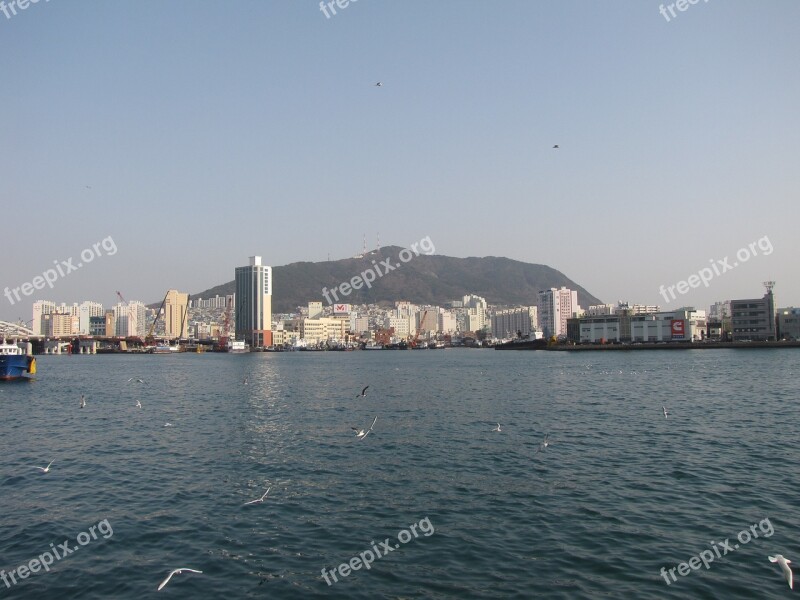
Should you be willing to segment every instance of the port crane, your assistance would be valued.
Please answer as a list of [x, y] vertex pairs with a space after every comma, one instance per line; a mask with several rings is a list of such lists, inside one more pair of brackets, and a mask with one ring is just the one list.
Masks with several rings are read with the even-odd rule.
[[411, 343], [411, 347], [413, 348], [417, 346], [418, 339], [421, 333], [422, 327], [424, 323], [426, 315], [427, 317], [428, 309], [424, 309], [423, 313], [420, 319], [419, 324], [416, 330], [416, 332]]
[[155, 328], [158, 319], [162, 312], [169, 292], [167, 292], [156, 314], [144, 342], [148, 345], [152, 345], [154, 343], [154, 339], [153, 335]]
[[223, 328], [220, 333], [219, 342], [219, 348], [223, 349], [227, 347], [228, 340], [230, 336], [231, 308], [231, 299], [226, 297], [226, 305], [224, 313], [224, 317]]

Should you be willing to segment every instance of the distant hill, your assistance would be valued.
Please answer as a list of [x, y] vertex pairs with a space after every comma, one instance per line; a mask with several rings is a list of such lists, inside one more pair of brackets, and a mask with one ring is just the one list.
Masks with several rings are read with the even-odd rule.
[[[579, 304], [584, 307], [602, 302], [560, 272], [545, 265], [526, 263], [501, 257], [477, 257], [461, 258], [421, 254], [375, 280], [370, 289], [363, 287], [344, 297], [340, 294], [338, 302], [351, 304], [374, 303], [390, 304], [400, 300], [407, 300], [417, 304], [441, 305], [471, 293], [485, 298], [489, 304], [519, 305], [536, 305], [538, 291], [563, 286], [577, 291]], [[386, 268], [379, 263], [391, 257], [390, 265], [400, 264], [399, 254], [402, 248], [387, 245], [362, 257], [323, 262], [299, 262], [273, 268], [273, 313], [295, 312], [297, 306], [304, 306], [310, 301], [322, 301], [324, 305], [328, 304], [322, 293], [323, 288], [334, 289], [376, 264], [382, 273]], [[235, 293], [234, 280], [224, 284], [193, 294], [193, 298], [206, 298]]]

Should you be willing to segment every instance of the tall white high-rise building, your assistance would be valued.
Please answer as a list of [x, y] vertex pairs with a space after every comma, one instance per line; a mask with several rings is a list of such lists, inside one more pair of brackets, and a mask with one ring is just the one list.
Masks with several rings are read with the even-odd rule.
[[144, 303], [140, 301], [131, 301], [127, 303], [119, 303], [114, 307], [115, 329], [116, 336], [121, 337], [144, 337], [146, 334], [146, 307]]
[[268, 346], [272, 344], [272, 334], [271, 330], [272, 316], [271, 306], [272, 292], [272, 268], [262, 264], [261, 256], [252, 256], [249, 260], [249, 265], [235, 268], [236, 304], [235, 316], [236, 332], [236, 338], [247, 341], [251, 347], [257, 347]]
[[39, 300], [33, 303], [32, 312], [32, 321], [31, 328], [35, 335], [43, 335], [42, 330], [42, 316], [46, 314], [51, 314], [56, 312], [56, 302]]
[[84, 301], [79, 306], [78, 311], [79, 329], [78, 333], [81, 335], [90, 335], [91, 331], [90, 322], [90, 317], [99, 317], [104, 316], [105, 313], [102, 304], [91, 301]]
[[553, 288], [538, 292], [538, 320], [545, 337], [557, 336], [567, 336], [567, 319], [571, 318], [573, 314], [580, 311], [577, 299], [577, 291], [570, 290], [563, 286], [559, 289]]

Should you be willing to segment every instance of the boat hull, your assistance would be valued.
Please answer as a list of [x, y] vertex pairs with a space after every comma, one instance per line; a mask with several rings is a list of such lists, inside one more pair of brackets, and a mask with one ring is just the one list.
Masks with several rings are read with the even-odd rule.
[[24, 355], [4, 355], [0, 357], [0, 381], [9, 381], [24, 378], [28, 375], [35, 373], [35, 358]]

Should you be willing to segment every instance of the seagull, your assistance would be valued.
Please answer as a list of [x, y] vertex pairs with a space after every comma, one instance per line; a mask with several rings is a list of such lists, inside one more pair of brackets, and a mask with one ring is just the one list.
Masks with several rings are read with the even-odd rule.
[[768, 556], [769, 561], [775, 563], [779, 564], [788, 583], [790, 589], [793, 589], [793, 574], [791, 569], [788, 565], [792, 562], [779, 554], [775, 556]]
[[84, 408], [86, 404], [84, 395], [81, 395], [80, 404], [80, 408]]
[[184, 572], [201, 573], [203, 572], [201, 571], [188, 568], [180, 568], [172, 571], [164, 581], [158, 586], [157, 591], [160, 591], [170, 580], [172, 576], [176, 574], [180, 574]]
[[138, 408], [142, 408], [141, 402], [137, 399], [136, 403], [136, 407]]
[[166, 422], [164, 426], [165, 427], [173, 427], [172, 423]]
[[248, 378], [246, 377], [243, 382], [244, 385], [248, 385]]
[[380, 81], [375, 84], [376, 87], [382, 87], [382, 81], [381, 83]]
[[497, 423], [497, 427], [492, 429], [493, 432], [501, 432], [501, 428], [499, 423]]
[[363, 388], [360, 394], [356, 396], [356, 398], [360, 397], [364, 397], [366, 396], [366, 392], [367, 390], [370, 386], [368, 385]]
[[139, 383], [144, 383], [144, 381], [140, 378], [130, 378], [128, 381], [128, 383], [135, 381]]
[[262, 496], [261, 498], [245, 503], [244, 505], [247, 505], [257, 503], [263, 503], [264, 500], [269, 492], [271, 488], [271, 485]]
[[44, 473], [48, 473], [50, 469], [50, 467], [53, 463], [55, 461], [51, 461], [47, 466], [48, 467], [40, 467], [36, 466], [35, 468], [39, 469]]
[[557, 144], [553, 146], [553, 149], [560, 149], [560, 146]]
[[372, 430], [377, 420], [377, 415], [373, 421], [372, 425], [366, 430], [353, 427], [352, 428], [356, 433], [356, 437], [360, 439], [364, 439]]
[[663, 413], [665, 418], [669, 417], [668, 416], [668, 412], [665, 406], [662, 406]]
[[537, 452], [542, 451], [548, 447], [549, 446], [549, 442], [548, 440], [549, 434], [546, 434], [543, 441], [540, 445], [537, 451]]

